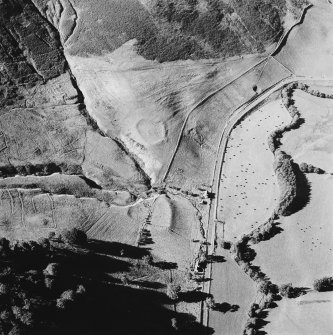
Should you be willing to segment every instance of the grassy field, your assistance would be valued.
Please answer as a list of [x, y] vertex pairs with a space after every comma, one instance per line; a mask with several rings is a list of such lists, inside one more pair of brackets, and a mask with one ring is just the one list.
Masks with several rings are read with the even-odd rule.
[[95, 198], [99, 200], [104, 201], [109, 204], [124, 206], [131, 204], [135, 199], [133, 195], [127, 191], [120, 191], [104, 190], [92, 183], [92, 181], [86, 179], [82, 176], [71, 175], [67, 175], [59, 173], [55, 173], [48, 176], [19, 176], [4, 178], [0, 180], [0, 188], [23, 188], [28, 189], [39, 188], [42, 192], [54, 194], [62, 194], [73, 195], [80, 198], [85, 197]]
[[147, 181], [143, 174], [139, 172], [135, 163], [113, 140], [104, 138], [88, 126], [86, 118], [82, 114], [83, 106], [78, 103], [78, 94], [72, 85], [68, 73], [54, 79], [43, 85], [38, 85], [28, 89], [21, 88], [24, 98], [16, 108], [8, 107], [2, 109], [0, 113], [0, 165], [2, 169], [2, 175], [11, 177], [17, 174], [27, 175], [37, 173], [46, 175], [56, 172], [61, 172], [67, 174], [82, 174], [82, 169], [98, 183], [113, 189], [117, 188], [134, 190], [137, 186], [139, 190], [145, 189]]
[[333, 23], [331, 17], [332, 6], [326, 1], [312, 1], [315, 5], [308, 10], [303, 23], [297, 26], [291, 31], [286, 44], [275, 58], [290, 69], [297, 75], [311, 76], [316, 77], [332, 78], [333, 74], [333, 67], [331, 59], [332, 49], [332, 36], [331, 32]]
[[[146, 229], [150, 231], [151, 237], [153, 244], [147, 246], [151, 248], [152, 254], [160, 259], [173, 263], [177, 263], [180, 268], [188, 267], [193, 260], [199, 247], [199, 239], [201, 241], [200, 226], [200, 222], [198, 218], [198, 213], [196, 209], [189, 200], [177, 195], [160, 195], [155, 201], [152, 207], [151, 225], [147, 224]], [[194, 240], [198, 241], [194, 244]]]
[[330, 110], [332, 106], [332, 99], [319, 98], [296, 89], [293, 98], [304, 122], [299, 128], [286, 132], [283, 136], [281, 149], [291, 155], [295, 162], [299, 164], [303, 162], [327, 170], [328, 174], [306, 174], [310, 190], [309, 202], [304, 208], [293, 214], [280, 219], [282, 232], [269, 242], [263, 242], [255, 246], [257, 254], [255, 262], [275, 283], [281, 284], [289, 282], [301, 287], [311, 287], [316, 278], [330, 274], [333, 268], [330, 261], [333, 248], [330, 219], [332, 215], [331, 208], [329, 201], [332, 190], [331, 161], [331, 134], [330, 130], [331, 119]]
[[14, 165], [22, 165], [29, 164], [34, 165], [52, 162], [56, 164], [80, 165], [83, 160], [83, 156], [85, 137], [86, 123], [76, 106], [71, 106], [63, 107], [45, 108], [36, 108], [28, 110], [22, 109], [17, 109], [1, 116], [0, 123], [2, 141], [1, 162], [1, 166], [7, 166], [9, 161]]
[[78, 103], [78, 97], [77, 92], [71, 84], [69, 75], [67, 73], [54, 79], [50, 80], [45, 84], [39, 84], [26, 88], [22, 86], [18, 89], [22, 97], [16, 106], [8, 106], [1, 109], [0, 116], [0, 135], [1, 139], [0, 164], [2, 168], [3, 175], [13, 175], [8, 168], [22, 166], [25, 174], [30, 173], [29, 166], [35, 167], [53, 164], [55, 168], [69, 174], [79, 170], [84, 157], [85, 135], [87, 127], [86, 120], [82, 117]]
[[311, 199], [308, 205], [300, 211], [288, 217], [282, 218], [280, 227], [284, 230], [279, 235], [275, 236], [272, 240], [258, 244], [254, 248], [257, 253], [254, 264], [260, 266], [263, 272], [267, 274], [274, 283], [281, 284], [291, 282], [296, 286], [303, 287], [311, 287], [315, 279], [328, 275], [333, 271], [332, 263], [333, 243], [331, 231], [332, 206], [330, 206], [330, 195], [332, 191], [333, 184], [333, 180], [331, 176], [323, 176], [312, 174], [307, 176], [311, 186]]
[[[295, 104], [299, 109], [301, 113], [301, 117], [304, 118], [305, 122], [300, 128], [284, 135], [282, 141], [282, 149], [293, 156], [294, 160], [299, 164], [305, 162], [321, 168], [329, 173], [333, 172], [333, 152], [332, 150], [333, 136], [331, 132], [331, 128], [333, 123], [333, 114], [331, 111], [333, 107], [333, 100], [315, 97], [297, 89], [294, 95]], [[332, 92], [332, 87], [330, 92]]]
[[311, 292], [297, 299], [285, 299], [278, 303], [278, 307], [272, 310], [269, 314], [267, 321], [269, 322], [263, 329], [267, 334], [276, 335], [310, 335], [314, 334], [323, 335], [328, 335], [332, 333], [332, 304], [333, 292]]
[[[225, 312], [217, 311], [212, 311], [209, 316], [209, 326], [213, 328], [215, 332], [227, 335], [241, 334], [245, 323], [248, 317], [247, 313], [257, 294], [255, 282], [244, 273], [230, 257], [228, 253], [221, 249], [218, 249], [216, 255], [221, 257], [225, 260], [213, 264], [212, 273], [213, 279], [211, 285], [211, 291], [217, 303], [227, 303]], [[228, 310], [228, 304], [237, 306], [235, 310], [236, 311]]]
[[[190, 116], [173, 163], [168, 176], [167, 181], [172, 184], [189, 189], [198, 187], [201, 184], [211, 184], [214, 170], [214, 165], [221, 135], [226, 123], [232, 111], [240, 105], [256, 95], [252, 87], [261, 81], [260, 89], [264, 90], [284, 78], [288, 77], [289, 72], [280, 65], [273, 64], [272, 67], [264, 62], [255, 67], [245, 74], [237, 79], [217, 93], [194, 111]], [[274, 70], [274, 75], [265, 76], [265, 72], [269, 73]]]
[[146, 190], [149, 183], [149, 181], [144, 174], [139, 171], [135, 163], [131, 158], [116, 142], [109, 138], [101, 136], [95, 132], [88, 130], [86, 136], [85, 155], [86, 158], [82, 165], [84, 175], [93, 180], [98, 184], [107, 189], [120, 190], [125, 190], [127, 189], [135, 193]]
[[224, 161], [221, 180], [218, 219], [226, 222], [225, 229], [225, 240], [239, 239], [240, 235], [249, 232], [263, 223], [270, 217], [276, 206], [279, 192], [273, 168], [274, 157], [268, 147], [267, 140], [269, 134], [275, 129], [290, 122], [291, 118], [280, 100], [275, 100], [264, 105], [243, 118], [239, 124], [234, 128], [230, 135]]
[[136, 245], [138, 233], [145, 220], [148, 215], [148, 210], [144, 203], [140, 202], [132, 206], [109, 206], [105, 203], [96, 199], [90, 198], [79, 198], [69, 195], [51, 195], [47, 193], [43, 193], [37, 189], [26, 190], [28, 189], [9, 188], [11, 189], [1, 189], [0, 203], [1, 209], [1, 234], [11, 240], [19, 239], [36, 240], [40, 237], [47, 237], [50, 232], [54, 231], [59, 233], [64, 229], [74, 227], [78, 227], [84, 230], [90, 238], [108, 241], [115, 241], [132, 245]]
[[111, 54], [96, 58], [67, 57], [73, 69], [85, 98], [88, 110], [104, 132], [113, 137], [119, 138], [140, 163], [153, 182], [160, 181], [171, 158], [179, 136], [181, 128], [187, 114], [205, 98], [256, 63], [261, 58], [251, 57], [231, 60], [227, 62], [213, 61], [202, 61], [198, 62], [188, 61], [165, 64], [159, 64], [145, 60], [137, 55], [133, 48], [133, 43], [128, 43]]

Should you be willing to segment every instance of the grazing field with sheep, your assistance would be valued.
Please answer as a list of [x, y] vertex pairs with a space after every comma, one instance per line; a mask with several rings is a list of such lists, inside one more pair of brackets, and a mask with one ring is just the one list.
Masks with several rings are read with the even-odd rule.
[[270, 217], [276, 206], [277, 200], [279, 196], [279, 190], [273, 167], [274, 157], [268, 146], [268, 137], [271, 132], [277, 128], [289, 123], [291, 119], [280, 99], [267, 103], [251, 113], [247, 115], [235, 126], [230, 135], [226, 149], [220, 183], [218, 219], [225, 222], [225, 233], [224, 238], [227, 240], [236, 240], [243, 234], [249, 232], [263, 223]]

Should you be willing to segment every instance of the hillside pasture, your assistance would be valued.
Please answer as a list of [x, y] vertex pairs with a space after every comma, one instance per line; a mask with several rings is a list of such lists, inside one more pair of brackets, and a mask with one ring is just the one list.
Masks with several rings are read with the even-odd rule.
[[299, 109], [301, 116], [305, 121], [300, 128], [284, 134], [282, 141], [282, 149], [293, 157], [294, 161], [300, 164], [303, 162], [311, 164], [324, 170], [329, 173], [333, 173], [333, 136], [332, 132], [333, 122], [333, 100], [331, 99], [316, 97], [299, 90], [296, 90], [294, 95], [295, 105]]
[[48, 176], [36, 176], [32, 175], [28, 176], [17, 176], [0, 179], [0, 189], [13, 188], [21, 188], [28, 189], [39, 188], [42, 192], [56, 194], [62, 194], [73, 195], [80, 198], [85, 197], [95, 198], [104, 201], [109, 204], [120, 205], [128, 205], [134, 201], [133, 196], [127, 191], [116, 191], [100, 189], [95, 183], [95, 185], [90, 181], [86, 180], [83, 176], [71, 175], [67, 175], [59, 173], [55, 173]]
[[122, 142], [129, 152], [135, 156], [144, 170], [151, 178], [153, 183], [161, 181], [176, 146], [181, 129], [188, 113], [209, 96], [261, 60], [255, 56], [242, 59], [238, 58], [227, 61], [183, 61], [161, 64], [145, 60], [136, 54], [132, 40], [112, 53], [88, 58], [69, 56], [67, 57], [84, 95], [87, 108], [90, 114], [97, 122], [100, 128], [109, 136]]
[[0, 166], [8, 166], [9, 162], [15, 166], [46, 164], [52, 162], [58, 165], [80, 165], [83, 160], [83, 156], [85, 140], [85, 132], [87, 127], [86, 120], [82, 117], [78, 103], [77, 91], [72, 86], [68, 72], [56, 78], [49, 80], [48, 83], [35, 85], [28, 88], [20, 87], [20, 93], [22, 97], [16, 106], [9, 106], [1, 109], [0, 114]]
[[50, 232], [60, 233], [64, 229], [76, 227], [82, 229], [87, 233], [88, 237], [105, 241], [113, 241], [135, 245], [137, 240], [139, 230], [145, 221], [148, 211], [143, 202], [139, 202], [131, 206], [109, 206], [105, 203], [96, 199], [86, 198], [76, 198], [70, 195], [52, 195], [47, 193], [43, 193], [38, 189], [33, 189], [29, 190], [16, 188], [10, 189], [2, 189], [0, 192], [0, 207], [1, 211], [0, 222], [0, 227], [1, 235], [12, 240], [20, 239], [27, 240], [36, 240], [40, 237], [47, 237]]
[[331, 18], [332, 12], [332, 5], [327, 1], [316, 0], [311, 2], [315, 5], [308, 9], [305, 15], [304, 20], [300, 25], [295, 26], [289, 35], [285, 45], [281, 49], [281, 51], [274, 57], [280, 62], [296, 74], [311, 77], [333, 79], [333, 65], [332, 61], [333, 43], [333, 37], [331, 33], [333, 26], [333, 22]]
[[[201, 239], [200, 230], [200, 223], [197, 210], [186, 198], [176, 195], [167, 195], [169, 196], [161, 195], [156, 199], [152, 207], [152, 211], [151, 224], [146, 225], [146, 229], [151, 233], [152, 244], [147, 246], [151, 248], [152, 254], [161, 260], [173, 263], [177, 263], [179, 267], [183, 269], [189, 266], [193, 259], [199, 247], [199, 241]], [[192, 242], [196, 239], [198, 242]]]
[[311, 335], [315, 334], [320, 335], [327, 335], [332, 334], [332, 321], [333, 299], [333, 292], [311, 292], [296, 299], [284, 299], [278, 302], [278, 307], [270, 311], [270, 312], [266, 320], [268, 323], [263, 329], [267, 334], [274, 335]]
[[268, 146], [267, 141], [269, 134], [275, 129], [289, 123], [291, 119], [287, 111], [280, 100], [274, 100], [249, 113], [238, 123], [232, 131], [229, 138], [225, 155], [220, 183], [218, 219], [225, 222], [225, 240], [239, 239], [240, 235], [244, 233], [248, 233], [266, 221], [272, 214], [276, 206], [276, 203], [279, 196], [279, 190], [273, 168], [274, 157]]
[[85, 159], [82, 165], [84, 175], [106, 189], [121, 190], [130, 190], [134, 192], [146, 190], [148, 185], [149, 181], [145, 174], [138, 170], [135, 161], [113, 140], [107, 137], [103, 137], [96, 132], [88, 129], [86, 136], [85, 155]]
[[55, 24], [60, 33], [62, 40], [70, 54], [75, 54], [84, 56], [97, 55], [113, 51], [129, 40], [137, 37], [143, 34], [150, 35], [154, 30], [154, 25], [145, 7], [141, 5], [139, 1], [129, 0], [101, 0], [97, 2], [90, 0], [54, 0], [50, 1], [42, 0], [34, 0], [35, 3], [45, 15], [49, 21]]
[[[224, 259], [220, 262], [216, 262], [212, 264], [212, 274], [213, 278], [211, 284], [211, 288], [210, 292], [214, 297], [216, 303], [224, 304], [225, 308], [224, 312], [218, 311], [211, 311], [209, 314], [209, 326], [213, 328], [217, 334], [218, 333], [228, 335], [241, 334], [248, 316], [247, 314], [251, 305], [255, 299], [257, 294], [255, 282], [242, 271], [226, 251], [220, 248], [218, 248], [216, 255]], [[236, 306], [235, 310], [230, 309], [232, 305]]]
[[[195, 188], [202, 184], [211, 185], [213, 177], [215, 161], [222, 133], [227, 121], [237, 107], [248, 100], [256, 96], [253, 86], [260, 83], [260, 89], [264, 90], [285, 78], [289, 76], [289, 72], [279, 64], [263, 62], [252, 69], [225, 87], [196, 109], [190, 116], [185, 129], [167, 179], [167, 182], [188, 189]], [[271, 71], [275, 72], [274, 75], [265, 75]]]
[[311, 287], [315, 279], [330, 275], [333, 271], [332, 261], [333, 249], [332, 225], [333, 209], [331, 205], [331, 195], [333, 191], [333, 177], [329, 175], [308, 174], [307, 177], [311, 187], [311, 194], [310, 201], [306, 207], [292, 215], [280, 219], [282, 232], [270, 240], [262, 242], [253, 246], [257, 254], [253, 264], [260, 266], [262, 271], [276, 284], [282, 284], [291, 282], [294, 286], [301, 287]]

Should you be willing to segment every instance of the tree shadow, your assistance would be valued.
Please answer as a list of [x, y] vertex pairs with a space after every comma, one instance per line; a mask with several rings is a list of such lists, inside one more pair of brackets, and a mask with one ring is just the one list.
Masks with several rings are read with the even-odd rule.
[[97, 189], [102, 190], [102, 187], [94, 182], [94, 181], [90, 179], [83, 175], [79, 176], [79, 178], [83, 180], [88, 186], [94, 189]]
[[212, 297], [211, 294], [206, 293], [201, 291], [191, 290], [193, 291], [181, 292], [178, 294], [180, 301], [185, 301], [183, 302], [191, 303], [200, 302], [205, 300], [210, 297]]
[[[43, 322], [34, 323], [27, 334], [36, 335], [48, 334], [53, 335], [61, 334], [65, 335], [76, 334], [87, 335], [95, 334], [100, 335], [115, 334], [130, 335], [135, 334], [158, 335], [172, 335], [176, 334], [193, 335], [212, 334], [213, 330], [205, 327], [198, 323], [195, 317], [187, 313], [178, 313], [171, 308], [173, 301], [164, 293], [156, 290], [164, 288], [163, 284], [155, 282], [141, 281], [141, 288], [136, 288], [125, 285], [121, 285], [107, 277], [108, 272], [124, 271], [130, 268], [131, 264], [111, 256], [96, 254], [86, 249], [74, 248], [62, 243], [53, 243], [43, 264], [30, 262], [27, 269], [18, 262], [26, 263], [19, 257], [5, 261], [0, 277], [7, 282], [16, 280], [15, 289], [24, 290], [31, 301], [36, 300], [50, 303], [50, 308], [46, 311], [45, 307], [36, 317]], [[69, 306], [56, 307], [56, 303], [64, 291], [73, 293]], [[51, 262], [58, 263], [57, 271], [42, 273], [45, 266]], [[55, 283], [51, 286], [45, 286], [44, 280]], [[82, 284], [84, 288], [79, 295], [77, 289]], [[12, 266], [11, 271], [6, 273], [8, 265]], [[177, 328], [172, 319], [176, 319]]]
[[168, 270], [177, 269], [178, 267], [177, 263], [173, 262], [160, 261], [158, 262], [154, 262], [152, 265], [159, 268], [164, 270]]
[[[262, 241], [267, 241], [284, 231], [284, 229], [280, 227], [280, 224], [282, 223], [276, 222], [275, 222], [271, 224], [269, 228], [268, 228], [264, 231], [260, 231], [260, 227], [256, 230], [255, 230], [251, 238], [252, 242], [252, 243], [256, 244]], [[255, 235], [254, 234], [257, 230], [258, 231], [258, 235], [257, 236]]]
[[208, 255], [207, 258], [207, 262], [212, 263], [221, 263], [226, 262], [225, 258], [223, 256], [217, 255]]
[[267, 310], [261, 310], [258, 314], [257, 312], [257, 317], [263, 319], [267, 318], [268, 314], [269, 314]]
[[[155, 291], [145, 290], [139, 290], [128, 287], [120, 286], [108, 286], [95, 284], [87, 286], [87, 295], [84, 301], [74, 310], [64, 313], [63, 318], [63, 325], [53, 332], [47, 332], [52, 335], [59, 334], [81, 334], [85, 335], [98, 334], [98, 335], [117, 334], [127, 335], [138, 334], [154, 335], [159, 334], [163, 335], [184, 334], [212, 334], [212, 330], [199, 324], [192, 315], [185, 313], [178, 313], [161, 306], [169, 302], [164, 294]], [[177, 320], [178, 327], [177, 332], [172, 326], [171, 320], [174, 318]]]
[[62, 271], [68, 275], [70, 274], [73, 275], [100, 281], [103, 280], [107, 280], [110, 278], [110, 274], [118, 272], [125, 272], [129, 271], [131, 264], [125, 261], [113, 258], [110, 256], [98, 254], [90, 251], [80, 252], [75, 252], [69, 249], [62, 249], [56, 248], [53, 258], [53, 262], [61, 263]]
[[255, 333], [258, 335], [267, 335], [267, 332], [263, 330], [259, 330]]
[[310, 202], [311, 198], [311, 185], [306, 176], [300, 169], [298, 164], [292, 162], [293, 171], [294, 171], [296, 178], [296, 196], [292, 203], [290, 205], [287, 211], [287, 215], [291, 215], [301, 210], [306, 207], [306, 205]]
[[167, 285], [159, 282], [140, 281], [130, 281], [131, 284], [138, 285], [138, 286], [150, 289], [156, 289], [156, 290], [165, 288], [166, 286]]
[[198, 283], [200, 283], [212, 281], [212, 278], [198, 277], [200, 278], [194, 278], [194, 280]]
[[267, 240], [272, 238], [281, 233], [285, 230], [284, 229], [280, 227], [280, 224], [282, 223], [277, 222], [276, 224], [275, 222], [271, 229], [269, 234], [269, 238], [268, 236]]
[[110, 242], [91, 239], [88, 244], [88, 249], [96, 253], [100, 253], [120, 257], [126, 257], [136, 259], [140, 259], [149, 254], [149, 250], [146, 248], [141, 248], [121, 243], [117, 242]]
[[308, 293], [310, 290], [310, 288], [306, 287], [294, 287], [292, 288], [292, 292], [291, 296], [288, 297], [290, 298], [297, 298]]
[[226, 302], [222, 302], [224, 303], [215, 303], [215, 304], [212, 310], [224, 313], [231, 312], [237, 312], [239, 310], [240, 306], [238, 305], [232, 305]]
[[270, 323], [270, 322], [258, 317], [250, 318], [246, 326], [246, 329], [252, 329], [254, 330], [254, 334], [267, 334], [267, 332], [261, 329], [265, 326]]
[[268, 321], [263, 319], [258, 319], [257, 324], [256, 330], [257, 329], [259, 330], [271, 322]]
[[149, 230], [145, 229], [143, 229], [140, 235], [140, 239], [138, 244], [141, 246], [152, 244], [154, 244], [154, 242], [151, 236], [151, 232]]

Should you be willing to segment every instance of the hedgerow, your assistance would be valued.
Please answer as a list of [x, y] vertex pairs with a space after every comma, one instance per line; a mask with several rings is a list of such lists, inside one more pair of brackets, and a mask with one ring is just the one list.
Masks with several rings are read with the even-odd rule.
[[315, 280], [313, 286], [315, 290], [320, 292], [327, 291], [332, 291], [333, 289], [333, 277], [326, 277], [319, 279]]

